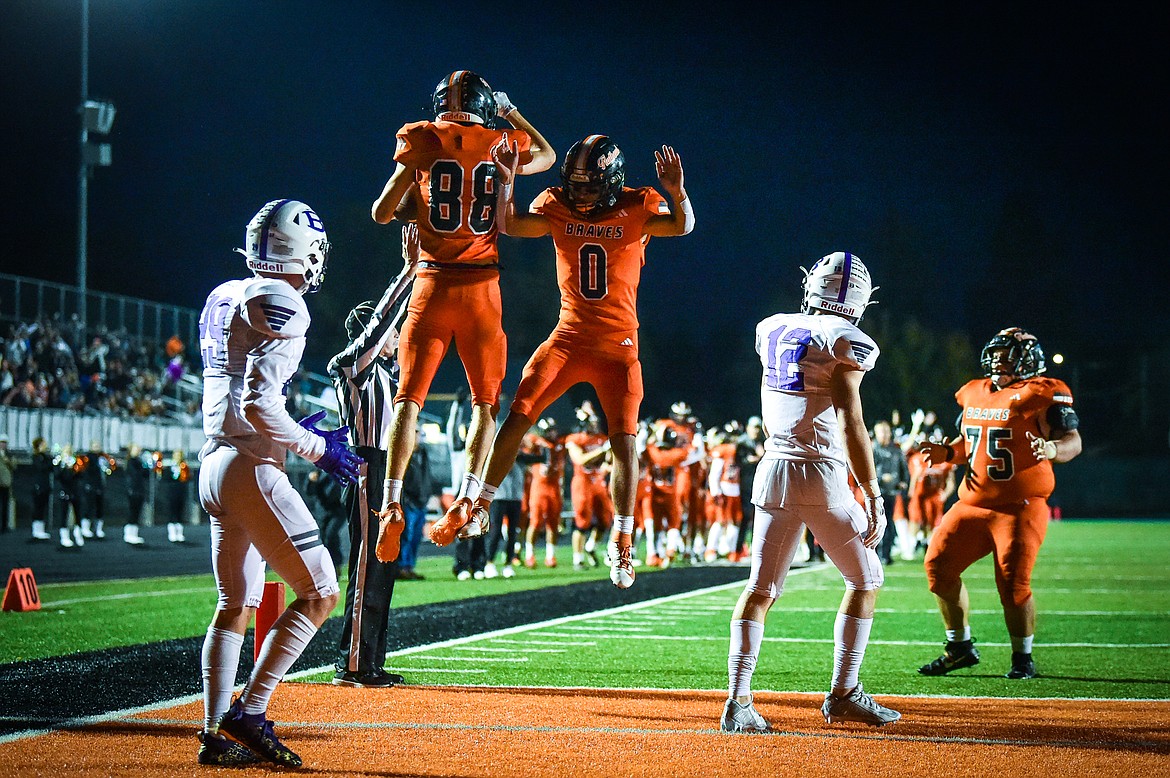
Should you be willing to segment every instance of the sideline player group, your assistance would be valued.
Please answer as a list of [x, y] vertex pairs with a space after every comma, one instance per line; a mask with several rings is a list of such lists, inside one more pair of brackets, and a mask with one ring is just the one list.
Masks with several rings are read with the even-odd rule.
[[[390, 429], [375, 554], [383, 563], [397, 559], [405, 520], [400, 498], [423, 400], [452, 341], [465, 368], [472, 404], [464, 476], [454, 503], [429, 531], [436, 545], [488, 533], [494, 497], [545, 409], [577, 382], [593, 385], [607, 425], [603, 435], [597, 414], [584, 413], [584, 429], [564, 440], [563, 452], [575, 462], [573, 495], [582, 507], [573, 540], [575, 562], [591, 555], [608, 518], [601, 495], [607, 490], [613, 515], [606, 554], [612, 583], [623, 589], [634, 584], [635, 517], [641, 518], [649, 563], [702, 549], [705, 558], [725, 547], [742, 509], [737, 446], [714, 435], [708, 477], [711, 513], [699, 501], [706, 453], [684, 403], [658, 424], [639, 425], [642, 375], [638, 352], [637, 290], [649, 238], [683, 236], [696, 225], [679, 155], [669, 145], [653, 152], [664, 197], [652, 187], [626, 187], [624, 154], [609, 136], [590, 134], [570, 147], [560, 168], [561, 185], [545, 189], [525, 211], [514, 206], [515, 177], [548, 171], [557, 154], [508, 99], [471, 71], [455, 71], [433, 90], [434, 120], [408, 123], [398, 131], [394, 170], [372, 208], [374, 221], [416, 223], [419, 259], [397, 349], [400, 374]], [[205, 714], [198, 760], [201, 764], [301, 766], [301, 759], [277, 738], [266, 712], [273, 690], [338, 602], [338, 578], [312, 515], [283, 470], [289, 450], [344, 484], [365, 483], [365, 461], [347, 442], [348, 429], [320, 430], [319, 414], [297, 422], [286, 411], [282, 390], [299, 366], [311, 318], [302, 296], [318, 290], [331, 248], [320, 216], [299, 200], [273, 200], [259, 211], [246, 228], [244, 255], [254, 277], [224, 282], [211, 292], [200, 319], [206, 443], [200, 455], [199, 496], [211, 518], [213, 566], [219, 597], [202, 651]], [[825, 720], [884, 725], [901, 717], [865, 692], [858, 677], [883, 576], [877, 553], [887, 522], [860, 400], [860, 380], [877, 362], [878, 346], [857, 327], [874, 288], [864, 263], [849, 252], [834, 252], [805, 272], [803, 310], [769, 316], [756, 329], [762, 404], [750, 503], [756, 511], [748, 582], [730, 621], [729, 694], [720, 725], [727, 732], [764, 732], [769, 728], [752, 703], [751, 682], [770, 608], [778, 597], [806, 526], [841, 573], [846, 589], [834, 630], [834, 670], [822, 710]], [[963, 435], [949, 442], [922, 445], [930, 460], [969, 464], [958, 501], [933, 533], [925, 564], [947, 631], [946, 651], [919, 672], [938, 675], [979, 662], [966, 620], [970, 602], [960, 574], [974, 561], [993, 552], [1007, 627], [1013, 643], [1012, 678], [1033, 677], [1031, 647], [1035, 616], [1029, 577], [1044, 531], [1054, 462], [1069, 461], [1081, 448], [1068, 386], [1044, 376], [1044, 357], [1034, 336], [1014, 327], [999, 334], [983, 352], [986, 377], [958, 391]], [[530, 238], [552, 237], [562, 306], [556, 326], [528, 362], [506, 417], [496, 426], [507, 349], [500, 308], [498, 233]], [[287, 582], [297, 596], [269, 630], [242, 694], [231, 699], [245, 631], [259, 603], [266, 562]], [[849, 473], [863, 495], [859, 503], [849, 483]]]

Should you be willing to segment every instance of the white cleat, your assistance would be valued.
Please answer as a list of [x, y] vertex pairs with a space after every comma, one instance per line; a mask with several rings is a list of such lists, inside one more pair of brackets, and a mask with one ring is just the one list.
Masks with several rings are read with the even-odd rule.
[[826, 722], [858, 722], [877, 727], [896, 722], [901, 718], [901, 714], [878, 703], [869, 695], [864, 693], [860, 682], [847, 696], [839, 697], [832, 694], [827, 694], [821, 710]]
[[618, 548], [616, 542], [611, 542], [608, 552], [608, 556], [610, 563], [610, 578], [612, 583], [620, 589], [628, 589], [633, 585], [635, 578], [632, 559], [632, 547]]
[[766, 721], [758, 712], [751, 701], [745, 704], [740, 704], [730, 697], [726, 702], [721, 719], [721, 731], [728, 733], [760, 734], [770, 732], [770, 727]]
[[462, 539], [468, 539], [485, 536], [487, 535], [490, 528], [490, 516], [487, 510], [483, 508], [480, 504], [477, 503], [472, 506], [470, 518], [466, 524], [457, 531], [457, 538]]

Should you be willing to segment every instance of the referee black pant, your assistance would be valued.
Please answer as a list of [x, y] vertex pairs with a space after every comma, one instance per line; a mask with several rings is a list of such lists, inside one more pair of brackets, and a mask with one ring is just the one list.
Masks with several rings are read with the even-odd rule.
[[371, 509], [380, 509], [386, 462], [386, 452], [376, 448], [358, 446], [352, 450], [365, 460], [358, 483], [345, 488], [344, 496], [349, 522], [350, 552], [344, 623], [339, 645], [338, 669], [365, 674], [381, 669], [385, 660], [389, 612], [397, 571], [397, 563], [379, 563], [374, 552], [378, 536], [379, 524]]

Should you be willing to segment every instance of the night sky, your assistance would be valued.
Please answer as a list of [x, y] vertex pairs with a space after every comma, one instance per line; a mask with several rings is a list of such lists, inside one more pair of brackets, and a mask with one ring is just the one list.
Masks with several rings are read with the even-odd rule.
[[[680, 151], [697, 220], [694, 234], [650, 242], [640, 298], [649, 414], [682, 397], [713, 416], [743, 418], [758, 401], [755, 381], [741, 381], [757, 319], [796, 303], [802, 266], [835, 249], [858, 253], [882, 288], [874, 314], [964, 334], [976, 348], [1000, 327], [1020, 322], [1036, 331], [1047, 350], [1105, 364], [1118, 348], [1151, 343], [1166, 330], [1159, 303], [1169, 280], [1165, 26], [1150, 12], [1082, 4], [1050, 14], [991, 4], [908, 4], [860, 10], [838, 3], [784, 3], [763, 17], [757, 9], [667, 3], [632, 12], [581, 4], [566, 12], [538, 6], [446, 3], [379, 3], [219, 0], [90, 0], [90, 95], [116, 103], [112, 167], [96, 169], [90, 188], [89, 285], [94, 288], [198, 308], [215, 283], [247, 272], [233, 248], [242, 244], [244, 226], [260, 205], [279, 196], [305, 200], [322, 215], [335, 249], [324, 290], [309, 302], [315, 318], [305, 367], [321, 373], [328, 355], [342, 348], [340, 320], [352, 304], [378, 295], [398, 266], [398, 229], [374, 224], [368, 210], [390, 172], [395, 129], [423, 117], [433, 85], [454, 69], [473, 69], [510, 97], [559, 152], [590, 132], [609, 133], [626, 153], [629, 185], [655, 184], [652, 152], [665, 142]], [[78, 0], [6, 0], [0, 8], [4, 221], [11, 242], [0, 263], [3, 271], [72, 284], [76, 267], [80, 8]], [[510, 363], [505, 389], [514, 388], [524, 361], [556, 320], [550, 240], [501, 241]], [[559, 182], [554, 169], [519, 182], [520, 202]], [[450, 358], [433, 390], [450, 392], [460, 373]]]

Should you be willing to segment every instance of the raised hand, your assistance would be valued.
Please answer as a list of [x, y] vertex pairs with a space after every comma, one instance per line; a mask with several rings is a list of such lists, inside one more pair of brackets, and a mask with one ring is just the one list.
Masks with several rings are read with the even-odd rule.
[[492, 146], [490, 152], [496, 167], [496, 182], [501, 185], [507, 185], [513, 182], [517, 174], [519, 159], [518, 142], [510, 141], [506, 131], [497, 143]]
[[663, 145], [660, 151], [655, 151], [655, 168], [660, 181], [665, 189], [677, 199], [682, 199], [684, 192], [684, 177], [681, 159], [672, 147]]

